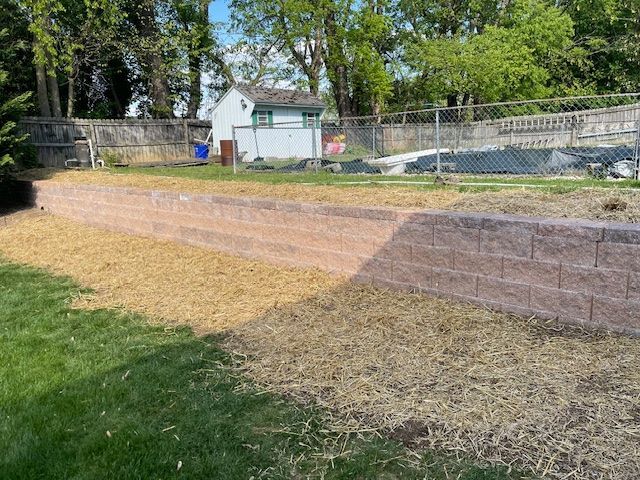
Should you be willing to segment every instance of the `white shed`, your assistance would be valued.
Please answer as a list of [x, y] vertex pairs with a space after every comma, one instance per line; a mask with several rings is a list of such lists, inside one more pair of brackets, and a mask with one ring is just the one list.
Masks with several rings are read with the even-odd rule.
[[235, 85], [226, 92], [213, 108], [212, 115], [212, 141], [214, 152], [219, 152], [219, 140], [232, 140], [232, 126], [255, 126], [259, 128], [236, 129], [236, 139], [239, 152], [247, 152], [244, 159], [250, 161], [257, 157], [276, 159], [305, 158], [312, 157], [315, 150], [318, 157], [322, 152], [320, 121], [326, 107], [320, 99], [308, 92], [243, 85]]

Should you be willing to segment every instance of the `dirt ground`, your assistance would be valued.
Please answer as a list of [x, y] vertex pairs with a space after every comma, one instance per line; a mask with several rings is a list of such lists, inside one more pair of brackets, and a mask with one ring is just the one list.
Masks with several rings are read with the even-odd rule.
[[114, 174], [106, 172], [68, 171], [42, 169], [28, 172], [24, 178], [33, 179], [49, 178], [56, 181], [146, 188], [150, 189], [202, 193], [213, 193], [237, 196], [265, 197], [315, 202], [325, 202], [341, 204], [453, 210], [517, 214], [532, 216], [566, 217], [627, 222], [640, 222], [640, 191], [617, 189], [594, 188], [577, 190], [565, 193], [555, 193], [523, 188], [511, 188], [498, 191], [474, 192], [460, 192], [456, 187], [424, 190], [394, 185], [356, 186], [286, 184], [272, 184], [244, 181], [217, 181], [143, 175]]
[[265, 389], [329, 409], [335, 431], [377, 429], [399, 439], [417, 451], [426, 446], [486, 461], [511, 465], [555, 479], [640, 479], [640, 339], [542, 323], [434, 298], [355, 285], [313, 269], [282, 268], [193, 247], [99, 230], [46, 214], [31, 212], [14, 215], [0, 223], [0, 258], [45, 268], [55, 273], [69, 275], [96, 293], [79, 293], [74, 302], [77, 307], [119, 307], [148, 314], [153, 321], [191, 324], [199, 333], [224, 333], [224, 345], [236, 360], [238, 368]]

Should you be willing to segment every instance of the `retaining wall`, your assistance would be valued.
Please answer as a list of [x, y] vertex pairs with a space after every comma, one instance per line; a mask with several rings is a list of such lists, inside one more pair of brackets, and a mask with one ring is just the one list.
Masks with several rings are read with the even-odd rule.
[[449, 297], [523, 315], [528, 315], [640, 334], [640, 225], [604, 223], [580, 220], [537, 218], [490, 214], [408, 210], [312, 204], [266, 199], [232, 197], [88, 185], [76, 185], [39, 181], [32, 184], [31, 201], [43, 209], [96, 227], [171, 240], [280, 264], [318, 267], [333, 273], [345, 274], [355, 281]]

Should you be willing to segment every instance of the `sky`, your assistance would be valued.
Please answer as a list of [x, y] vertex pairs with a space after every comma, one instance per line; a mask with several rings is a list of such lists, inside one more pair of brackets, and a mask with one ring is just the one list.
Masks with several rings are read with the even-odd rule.
[[[219, 30], [217, 30], [218, 35], [224, 40], [228, 39], [224, 31], [224, 28], [229, 19], [229, 11], [228, 4], [230, 0], [213, 0], [209, 6], [209, 19], [211, 23], [221, 23], [226, 24]], [[199, 113], [202, 118], [208, 118], [209, 113], [215, 102], [208, 92], [205, 91], [202, 105]], [[205, 84], [211, 81], [210, 76], [206, 72], [203, 77], [203, 80]]]
[[223, 24], [217, 28], [216, 31], [218, 38], [224, 43], [234, 43], [237, 39], [243, 35], [239, 32], [229, 32], [228, 29], [229, 25], [228, 24], [230, 15], [229, 8], [229, 4], [231, 0], [212, 0], [209, 6], [209, 19], [211, 23], [219, 23]]
[[211, 22], [226, 22], [229, 16], [228, 1], [230, 0], [215, 0], [210, 4], [209, 9], [209, 17]]

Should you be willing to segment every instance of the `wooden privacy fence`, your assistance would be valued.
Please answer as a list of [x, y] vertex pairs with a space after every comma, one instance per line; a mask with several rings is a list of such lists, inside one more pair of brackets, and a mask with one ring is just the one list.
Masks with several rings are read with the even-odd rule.
[[63, 118], [25, 117], [20, 122], [19, 127], [21, 131], [30, 135], [30, 142], [35, 145], [40, 163], [49, 167], [63, 167], [65, 160], [75, 158], [74, 141], [75, 137], [85, 137], [91, 140], [96, 155], [121, 163], [133, 164], [170, 162], [194, 157], [193, 145], [206, 139], [211, 128], [210, 122], [201, 120], [181, 119], [159, 120], [133, 119], [103, 120]]

